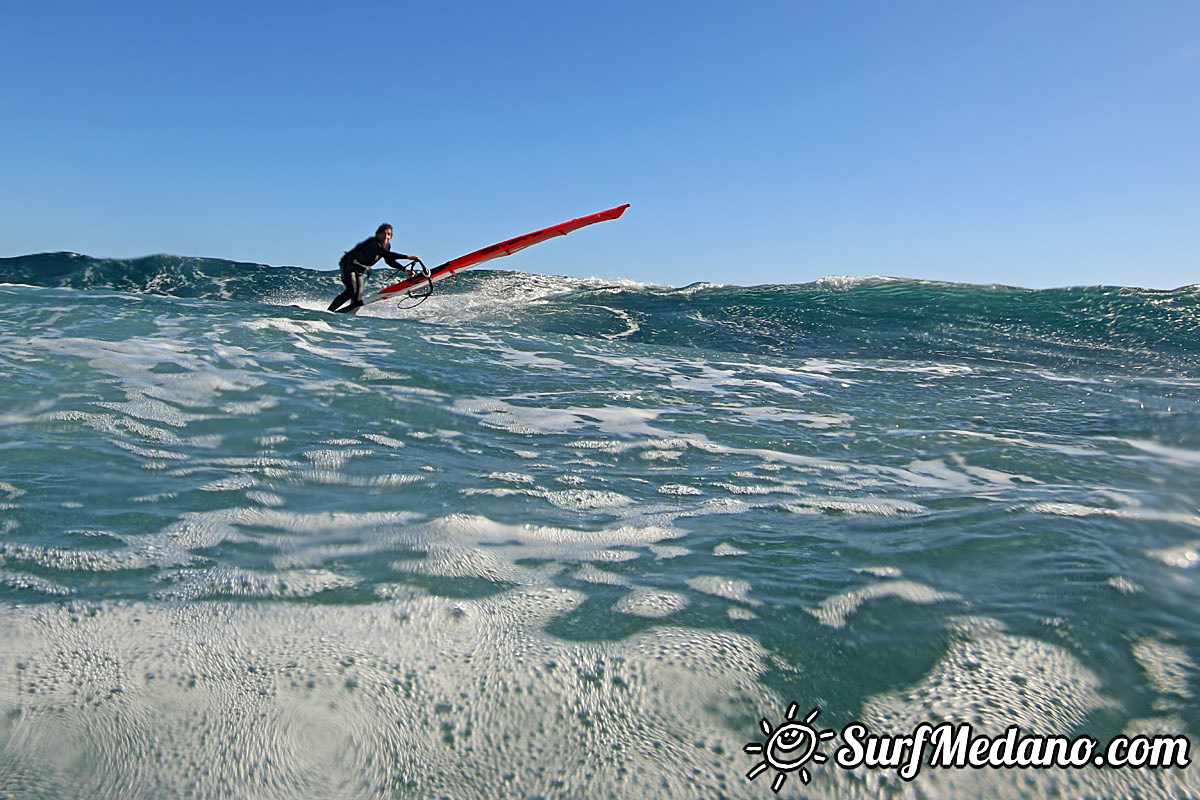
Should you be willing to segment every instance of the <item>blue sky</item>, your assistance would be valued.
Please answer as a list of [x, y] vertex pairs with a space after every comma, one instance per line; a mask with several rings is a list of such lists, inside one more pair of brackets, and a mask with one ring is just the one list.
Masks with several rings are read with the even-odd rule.
[[340, 254], [386, 219], [396, 225], [396, 248], [435, 263], [519, 233], [627, 202], [625, 217], [525, 251], [492, 267], [683, 285], [702, 280], [742, 284], [801, 283], [829, 275], [880, 275], [1036, 287], [1107, 284], [1168, 288], [1200, 282], [1200, 4], [1193, 0], [992, 2], [867, 0], [692, 2], [303, 2], [8, 0], [0, 21], [0, 257], [64, 249], [109, 258], [168, 253], [332, 270]]

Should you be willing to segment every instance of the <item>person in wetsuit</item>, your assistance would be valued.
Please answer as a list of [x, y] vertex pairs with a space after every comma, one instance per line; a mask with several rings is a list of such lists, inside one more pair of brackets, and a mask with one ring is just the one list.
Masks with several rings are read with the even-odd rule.
[[[378, 228], [374, 237], [364, 240], [342, 256], [339, 262], [341, 277], [345, 290], [332, 301], [328, 310], [347, 312], [363, 305], [362, 297], [366, 276], [374, 265], [382, 258], [393, 268], [406, 270], [411, 278], [412, 270], [399, 263], [402, 260], [415, 261], [417, 257], [391, 252], [390, 246], [393, 230], [391, 225], [384, 223]], [[338, 309], [348, 300], [352, 301], [346, 308]]]

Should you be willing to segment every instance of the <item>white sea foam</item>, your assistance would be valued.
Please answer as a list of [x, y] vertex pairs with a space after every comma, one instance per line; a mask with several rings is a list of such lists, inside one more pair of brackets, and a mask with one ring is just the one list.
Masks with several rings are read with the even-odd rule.
[[614, 610], [620, 613], [642, 617], [659, 619], [664, 618], [683, 610], [688, 604], [686, 597], [674, 592], [653, 590], [644, 588], [637, 588], [621, 598], [614, 606]]
[[508, 472], [493, 472], [486, 476], [488, 479], [521, 485], [533, 485], [535, 481], [534, 477], [526, 473]]
[[822, 602], [819, 608], [809, 610], [821, 623], [833, 628], [844, 628], [849, 618], [866, 602], [883, 598], [896, 598], [907, 602], [919, 604], [930, 604], [961, 599], [958, 595], [938, 591], [923, 584], [904, 580], [897, 580], [874, 584], [831, 597]]
[[0, 543], [0, 558], [35, 564], [42, 570], [74, 572], [106, 572], [143, 569], [158, 565], [148, 555], [144, 548], [141, 552], [129, 549], [117, 550], [94, 550], [43, 546], [13, 542]]
[[691, 550], [685, 547], [670, 545], [651, 545], [649, 550], [656, 555], [656, 559], [661, 560], [682, 557], [691, 554]]
[[864, 707], [863, 720], [879, 731], [912, 731], [920, 722], [943, 720], [974, 723], [980, 732], [1001, 733], [1010, 725], [1018, 725], [1022, 730], [1047, 734], [1068, 734], [1082, 724], [1091, 712], [1112, 705], [1099, 694], [1100, 680], [1067, 650], [1049, 643], [1005, 633], [987, 625], [971, 626], [967, 618], [962, 620], [971, 634], [956, 641], [935, 668], [915, 686], [897, 693], [873, 697]]
[[703, 495], [703, 491], [697, 488], [688, 485], [680, 484], [663, 484], [657, 491], [661, 494], [673, 496], [699, 496]]
[[626, 577], [598, 568], [593, 564], [586, 564], [574, 572], [573, 576], [578, 580], [594, 584], [617, 586], [630, 586], [630, 580]]
[[247, 499], [260, 505], [268, 507], [281, 507], [287, 503], [281, 496], [271, 492], [259, 491], [246, 491], [245, 495]]
[[1075, 517], [1100, 516], [1121, 519], [1148, 521], [1158, 521], [1193, 527], [1200, 527], [1200, 515], [1186, 512], [1176, 512], [1137, 507], [1112, 508], [1095, 506], [1069, 502], [1039, 502], [1030, 505], [1029, 510], [1036, 513]]
[[[329, 323], [323, 320], [306, 320], [287, 317], [272, 317], [246, 320], [239, 324], [253, 331], [276, 330], [301, 336], [312, 334], [334, 334], [335, 330]], [[352, 333], [348, 335], [357, 335]]]
[[[956, 641], [932, 671], [911, 687], [867, 699], [859, 718], [873, 734], [910, 734], [923, 722], [971, 723], [976, 734], [999, 736], [1012, 724], [1025, 734], [1070, 736], [1096, 712], [1115, 707], [1101, 692], [1101, 680], [1072, 653], [1054, 644], [1007, 633], [994, 619], [960, 618]], [[1008, 797], [1015, 788], [1030, 796], [1171, 798], [1196, 795], [1200, 785], [1190, 770], [1157, 770], [1069, 769], [1028, 770], [1010, 775], [1007, 770], [925, 769], [917, 779], [930, 797]], [[820, 776], [821, 796], [870, 798], [889, 791], [894, 773], [859, 774], [826, 769]], [[1126, 735], [1187, 734], [1177, 718], [1159, 717], [1149, 720], [1133, 720], [1126, 729]]]
[[[576, 643], [557, 640], [540, 631], [546, 621], [578, 607], [580, 595], [549, 587], [480, 600], [446, 600], [410, 594], [389, 602], [357, 607], [209, 604], [109, 607], [82, 619], [55, 607], [25, 613], [2, 608], [6, 635], [0, 643], [0, 703], [6, 758], [23, 765], [6, 786], [18, 795], [98, 796], [104, 786], [135, 786], [143, 797], [172, 795], [184, 787], [201, 794], [263, 797], [392, 795], [399, 779], [413, 796], [488, 796], [514, 785], [524, 794], [550, 794], [584, 784], [591, 796], [676, 797], [678, 784], [710, 797], [741, 784], [744, 766], [739, 749], [729, 746], [729, 722], [749, 708], [772, 708], [780, 703], [758, 683], [766, 655], [752, 639], [724, 633], [660, 627], [617, 642]], [[585, 775], [579, 772], [579, 754], [594, 754], [598, 768]]]
[[890, 474], [899, 479], [901, 483], [909, 487], [966, 493], [979, 488], [962, 472], [957, 471], [941, 459], [920, 459], [909, 462], [904, 469], [889, 469]]
[[252, 477], [242, 474], [240, 475], [234, 475], [219, 479], [205, 484], [199, 487], [201, 491], [215, 492], [236, 491], [250, 488], [256, 485], [256, 481]]
[[1178, 698], [1191, 699], [1194, 695], [1190, 685], [1197, 674], [1197, 665], [1185, 648], [1153, 638], [1142, 638], [1135, 643], [1132, 649], [1133, 655], [1146, 674], [1151, 688], [1160, 695], [1173, 695]]
[[543, 354], [520, 350], [510, 347], [502, 347], [491, 350], [492, 355], [512, 367], [518, 369], [530, 368], [535, 369], [561, 370], [567, 367], [567, 363], [559, 359], [549, 357]]
[[754, 424], [791, 422], [808, 429], [823, 430], [840, 427], [845, 427], [855, 419], [852, 415], [843, 413], [835, 414], [812, 414], [775, 407], [763, 406], [750, 407], [733, 409], [734, 414]]
[[1200, 465], [1200, 451], [1164, 445], [1158, 442], [1141, 440], [1123, 439], [1124, 443], [1138, 450], [1158, 457], [1174, 465], [1193, 468]]
[[854, 289], [866, 285], [882, 283], [896, 283], [906, 280], [897, 278], [879, 275], [867, 275], [863, 276], [847, 275], [830, 275], [818, 279], [814, 283], [819, 286], [842, 290]]
[[577, 407], [553, 408], [522, 406], [491, 398], [469, 399], [463, 398], [455, 401], [451, 409], [457, 413], [477, 418], [482, 425], [522, 434], [562, 434], [592, 427], [613, 436], [632, 436], [636, 435], [665, 436], [667, 432], [649, 425], [662, 412], [646, 409], [614, 407], [581, 408]]
[[174, 582], [170, 587], [159, 592], [159, 597], [174, 601], [213, 597], [233, 597], [267, 599], [292, 599], [310, 597], [326, 591], [353, 587], [358, 581], [355, 577], [322, 569], [286, 570], [280, 569], [264, 572], [226, 567], [178, 570], [173, 576]]
[[261, 413], [279, 405], [279, 399], [272, 397], [267, 397], [252, 401], [224, 403], [219, 407], [224, 414], [253, 416]]
[[928, 512], [926, 508], [918, 504], [908, 501], [874, 497], [859, 498], [813, 495], [805, 495], [801, 499], [783, 504], [783, 508], [793, 513], [818, 513], [828, 511], [833, 511], [851, 514], [866, 514], [884, 516], [896, 516], [904, 514], [920, 514]]
[[759, 605], [760, 602], [749, 597], [752, 586], [748, 581], [741, 579], [734, 579], [717, 576], [698, 576], [687, 579], [687, 585], [693, 589], [702, 593], [749, 605]]

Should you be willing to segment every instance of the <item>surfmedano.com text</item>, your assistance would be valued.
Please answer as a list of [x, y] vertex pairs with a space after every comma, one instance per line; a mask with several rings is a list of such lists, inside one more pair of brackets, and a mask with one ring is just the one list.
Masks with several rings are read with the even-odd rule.
[[841, 738], [844, 742], [835, 753], [835, 762], [842, 768], [896, 769], [899, 777], [906, 781], [914, 780], [925, 763], [932, 768], [1006, 768], [1101, 767], [1135, 769], [1152, 769], [1189, 766], [1190, 740], [1184, 736], [1116, 736], [1102, 750], [1097, 740], [1087, 736], [1071, 738], [1060, 736], [1022, 735], [1016, 725], [1008, 727], [1003, 735], [991, 737], [974, 733], [971, 724], [921, 724], [909, 735], [871, 735], [863, 723], [855, 722], [844, 727]]

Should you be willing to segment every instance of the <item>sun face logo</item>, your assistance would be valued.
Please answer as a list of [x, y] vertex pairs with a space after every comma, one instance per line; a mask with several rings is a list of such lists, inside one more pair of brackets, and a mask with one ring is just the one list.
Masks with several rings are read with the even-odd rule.
[[763, 756], [763, 760], [755, 765], [746, 775], [752, 781], [769, 768], [775, 768], [777, 774], [772, 784], [772, 790], [778, 793], [786, 781], [787, 774], [798, 770], [801, 781], [807, 785], [811, 779], [811, 775], [805, 765], [810, 760], [816, 763], [824, 763], [829, 759], [817, 750], [821, 742], [837, 736], [835, 730], [818, 731], [811, 725], [819, 714], [819, 709], [815, 707], [801, 723], [795, 721], [798, 706], [794, 701], [787, 709], [785, 722], [775, 729], [765, 717], [760, 723], [760, 728], [767, 738], [765, 742], [752, 742], [745, 745], [744, 752]]

